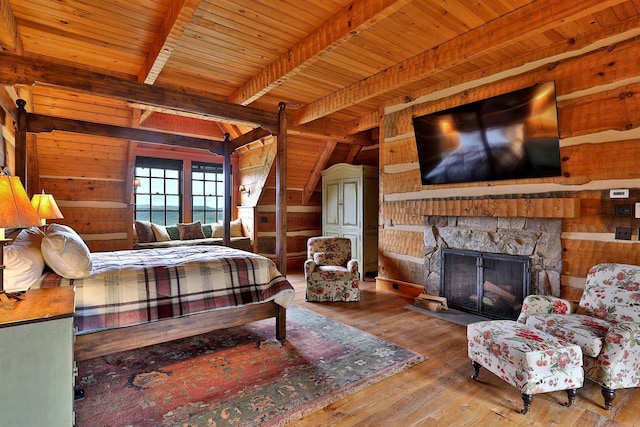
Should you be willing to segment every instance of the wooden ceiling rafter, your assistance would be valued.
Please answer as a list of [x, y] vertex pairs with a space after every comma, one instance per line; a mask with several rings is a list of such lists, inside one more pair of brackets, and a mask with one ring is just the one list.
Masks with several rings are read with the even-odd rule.
[[274, 134], [279, 133], [280, 123], [278, 113], [229, 103], [200, 95], [188, 94], [178, 90], [150, 86], [139, 82], [124, 80], [116, 77], [31, 58], [26, 58], [0, 51], [0, 84], [8, 85], [19, 84], [25, 85], [42, 84], [71, 89], [152, 106], [199, 114], [221, 120], [233, 121], [263, 128]]
[[322, 176], [322, 172], [326, 167], [328, 162], [336, 147], [337, 143], [334, 141], [326, 141], [318, 159], [315, 164], [303, 189], [302, 200], [302, 204], [305, 205], [309, 202]]
[[245, 105], [249, 104], [289, 79], [310, 65], [322, 55], [334, 49], [359, 33], [366, 30], [380, 20], [395, 12], [410, 2], [412, 0], [360, 0], [352, 3], [318, 28], [251, 78], [228, 97], [229, 102]]
[[182, 35], [199, 5], [202, 0], [181, 0], [169, 2], [169, 6], [161, 26], [156, 36], [146, 57], [145, 62], [138, 76], [138, 81], [151, 85], [154, 84], [158, 76], [164, 67], [170, 56], [173, 50], [179, 42]]
[[57, 117], [31, 113], [28, 113], [26, 132], [31, 133], [44, 133], [58, 131], [87, 134], [143, 142], [148, 142], [189, 148], [193, 148], [206, 150], [214, 154], [224, 155], [224, 147], [222, 142], [207, 139], [192, 137], [142, 129], [111, 125]]
[[[289, 119], [292, 126], [304, 124], [385, 93], [402, 86], [410, 84], [469, 60], [480, 56], [549, 30], [557, 26], [565, 24], [568, 19], [575, 20], [593, 14], [621, 3], [626, 0], [585, 0], [581, 2], [558, 2], [554, 0], [538, 0], [504, 15], [448, 41], [353, 84], [306, 105], [291, 114]], [[523, 27], [521, 22], [528, 22], [527, 26]]]
[[7, 0], [2, 0], [0, 3], [0, 45], [2, 49], [10, 51], [17, 54], [22, 55], [24, 51], [21, 38], [19, 34], [16, 20], [9, 1]]

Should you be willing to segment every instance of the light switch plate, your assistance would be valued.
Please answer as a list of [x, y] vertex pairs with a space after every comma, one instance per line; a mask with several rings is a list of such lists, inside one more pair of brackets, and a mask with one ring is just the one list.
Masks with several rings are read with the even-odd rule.
[[636, 202], [635, 205], [635, 218], [640, 218], [640, 202]]

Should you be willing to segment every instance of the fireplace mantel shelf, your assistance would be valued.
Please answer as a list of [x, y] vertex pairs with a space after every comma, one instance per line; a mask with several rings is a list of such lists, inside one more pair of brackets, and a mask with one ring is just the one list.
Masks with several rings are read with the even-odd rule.
[[415, 202], [422, 215], [445, 216], [467, 216], [544, 218], [577, 218], [580, 213], [580, 200], [576, 198], [539, 198], [537, 199], [492, 199], [458, 200], [445, 199], [433, 200], [423, 200]]

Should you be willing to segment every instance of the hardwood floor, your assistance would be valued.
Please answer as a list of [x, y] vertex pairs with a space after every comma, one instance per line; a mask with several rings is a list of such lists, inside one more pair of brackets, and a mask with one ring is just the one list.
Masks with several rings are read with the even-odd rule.
[[613, 410], [604, 410], [599, 386], [589, 381], [580, 389], [574, 406], [567, 408], [561, 405], [566, 401], [566, 393], [562, 391], [535, 395], [530, 412], [523, 416], [519, 412], [523, 405], [519, 392], [488, 371], [482, 369], [477, 381], [470, 379], [473, 369], [467, 356], [466, 327], [404, 308], [413, 303], [411, 299], [375, 291], [375, 282], [369, 281], [361, 282], [361, 302], [352, 303], [308, 303], [304, 301], [304, 275], [294, 270], [287, 275], [296, 290], [294, 303], [422, 354], [426, 357], [425, 361], [402, 372], [342, 399], [289, 425], [294, 426], [502, 426], [510, 425], [543, 426], [640, 426], [640, 389], [618, 389]]

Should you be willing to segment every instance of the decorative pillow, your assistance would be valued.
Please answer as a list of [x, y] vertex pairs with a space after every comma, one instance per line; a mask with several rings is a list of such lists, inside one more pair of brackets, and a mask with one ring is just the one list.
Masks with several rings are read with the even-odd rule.
[[210, 237], [217, 238], [223, 238], [223, 225], [221, 224], [213, 224], [211, 225], [212, 229], [212, 236]]
[[134, 223], [139, 242], [142, 243], [146, 243], [155, 242], [156, 238], [150, 221], [141, 221], [135, 220]]
[[135, 221], [134, 222], [132, 225], [133, 231], [133, 244], [139, 243], [140, 242], [139, 239], [136, 228]]
[[4, 247], [4, 290], [8, 292], [18, 292], [27, 290], [39, 279], [43, 272], [45, 264], [40, 250], [41, 242], [44, 234], [37, 226], [32, 228], [21, 230], [12, 244]]
[[152, 223], [151, 222], [151, 227], [154, 235], [155, 237], [155, 241], [161, 242], [165, 241], [169, 241], [172, 239], [171, 238], [167, 231], [166, 227], [158, 224]]
[[327, 252], [318, 252], [314, 253], [314, 261], [317, 265], [334, 266], [342, 266], [346, 263], [345, 255], [341, 252], [335, 252], [329, 251]]
[[241, 219], [237, 218], [239, 219], [233, 220], [230, 223], [230, 237], [243, 237], [242, 226], [242, 224]]
[[200, 221], [197, 221], [192, 223], [179, 223], [177, 224], [180, 236], [180, 240], [184, 240], [201, 239], [205, 238]]
[[41, 243], [42, 255], [46, 264], [57, 274], [68, 279], [73, 279], [86, 277], [90, 275], [92, 271], [92, 262], [89, 249], [77, 233], [70, 227], [58, 224], [50, 224]]

